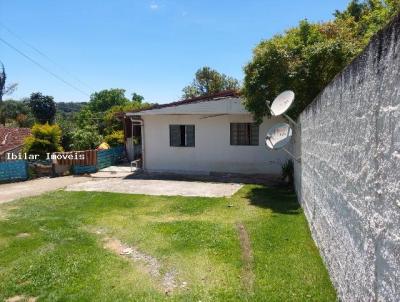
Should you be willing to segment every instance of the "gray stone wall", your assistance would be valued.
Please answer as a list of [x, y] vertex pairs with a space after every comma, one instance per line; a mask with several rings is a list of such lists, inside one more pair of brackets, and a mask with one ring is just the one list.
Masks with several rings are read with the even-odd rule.
[[339, 296], [344, 301], [400, 301], [400, 15], [389, 26], [375, 36], [364, 52], [336, 77], [300, 116], [294, 138], [295, 143], [294, 151], [303, 158], [300, 164], [295, 164], [295, 182], [299, 200], [305, 211], [314, 239], [319, 247]]

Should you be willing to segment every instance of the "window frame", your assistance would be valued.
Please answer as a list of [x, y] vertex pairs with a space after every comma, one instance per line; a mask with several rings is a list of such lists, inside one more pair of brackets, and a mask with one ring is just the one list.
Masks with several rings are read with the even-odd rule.
[[[195, 146], [195, 125], [193, 124], [170, 124], [169, 127], [169, 143], [170, 147], [187, 148], [194, 148]], [[173, 127], [179, 127], [180, 139], [182, 144], [182, 129], [184, 126], [184, 145], [180, 144], [181, 145], [174, 145], [173, 142], [172, 134], [173, 132]], [[188, 145], [188, 127], [193, 127], [193, 145]]]
[[[230, 145], [233, 146], [259, 146], [259, 125], [253, 122], [252, 123], [246, 122], [231, 122], [230, 125]], [[236, 125], [243, 125], [243, 124], [248, 126], [249, 127], [248, 132], [248, 138], [249, 142], [248, 144], [244, 143], [234, 143], [233, 134], [233, 126]], [[252, 143], [253, 131], [253, 127], [257, 127], [257, 141], [256, 143]], [[238, 137], [236, 140], [239, 141]]]

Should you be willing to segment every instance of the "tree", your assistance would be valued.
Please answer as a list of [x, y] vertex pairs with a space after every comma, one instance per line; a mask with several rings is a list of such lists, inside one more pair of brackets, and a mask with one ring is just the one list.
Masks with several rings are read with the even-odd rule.
[[131, 101], [125, 97], [125, 89], [110, 89], [108, 90], [104, 90], [95, 93], [91, 95], [89, 103], [89, 109], [93, 112], [105, 112], [112, 107], [118, 105], [126, 105]]
[[278, 35], [268, 40], [262, 41], [253, 51], [253, 58], [244, 68], [245, 75], [242, 93], [245, 99], [245, 106], [253, 114], [256, 121], [261, 122], [263, 117], [270, 114], [266, 104], [266, 100], [273, 100], [278, 93], [284, 90], [291, 89], [296, 93], [296, 101], [288, 114], [294, 118], [311, 102], [342, 69], [350, 63], [352, 59], [362, 51], [372, 34], [386, 24], [390, 18], [399, 8], [399, 0], [372, 0], [365, 2], [352, 1], [347, 9], [343, 12], [336, 12], [334, 21], [322, 23], [311, 23], [306, 20], [301, 21], [297, 27], [290, 29], [282, 35]]
[[135, 102], [130, 102], [129, 104], [122, 106], [114, 106], [107, 111], [104, 115], [103, 120], [105, 128], [104, 129], [104, 134], [110, 134], [114, 132], [114, 131], [123, 130], [122, 122], [118, 119], [117, 114], [117, 113], [138, 110], [142, 110], [147, 108], [151, 106], [151, 104], [147, 103], [142, 103], [142, 101], [133, 101]]
[[33, 125], [34, 121], [29, 105], [26, 101], [7, 100], [2, 103], [0, 107], [0, 123], [6, 125], [6, 123], [10, 123], [13, 127], [15, 125], [19, 127], [30, 127]]
[[132, 102], [137, 103], [142, 103], [144, 99], [144, 97], [136, 93], [132, 93]]
[[115, 131], [108, 135], [104, 137], [105, 142], [109, 144], [112, 147], [125, 144], [124, 143], [124, 132], [121, 130], [117, 130], [119, 131]]
[[191, 84], [182, 89], [184, 99], [190, 98], [217, 93], [226, 90], [239, 90], [239, 82], [235, 79], [219, 72], [206, 66], [196, 70], [195, 78]]
[[83, 128], [80, 128], [76, 129], [72, 136], [72, 143], [71, 148], [74, 150], [87, 150], [96, 148], [101, 142], [102, 141], [102, 137], [99, 133], [96, 127], [95, 127], [88, 125]]
[[64, 114], [57, 113], [56, 119], [57, 123], [61, 129], [62, 131], [61, 145], [65, 151], [71, 151], [72, 146], [73, 142], [73, 135], [77, 129], [77, 126], [73, 119], [72, 120], [69, 116], [65, 116]]
[[4, 65], [0, 62], [1, 66], [0, 75], [0, 106], [4, 98], [2, 97], [5, 95], [12, 94], [16, 89], [17, 88], [17, 84], [15, 83], [11, 84], [8, 86], [6, 86], [6, 78], [7, 78]]
[[44, 95], [38, 92], [36, 93], [32, 93], [29, 100], [29, 105], [34, 116], [39, 123], [44, 124], [46, 123], [53, 124], [56, 112], [56, 108], [55, 103], [53, 97]]
[[61, 146], [61, 141], [62, 133], [60, 127], [57, 125], [50, 125], [47, 123], [45, 124], [35, 124], [32, 128], [32, 136], [25, 139], [23, 150], [24, 152], [34, 154], [39, 154], [42, 159], [46, 158], [46, 153], [59, 152], [63, 151], [63, 148]]

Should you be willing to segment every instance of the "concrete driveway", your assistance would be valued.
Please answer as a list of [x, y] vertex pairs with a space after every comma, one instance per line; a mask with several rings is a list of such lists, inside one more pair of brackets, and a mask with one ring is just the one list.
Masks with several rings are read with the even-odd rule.
[[114, 178], [112, 179], [108, 179], [72, 184], [66, 187], [66, 191], [85, 191], [110, 192], [136, 194], [155, 195], [181, 196], [221, 197], [231, 196], [241, 188], [243, 184], [233, 183], [220, 183], [176, 180], [144, 179], [120, 179]]
[[42, 178], [33, 180], [14, 183], [4, 184], [0, 184], [0, 204], [21, 198], [39, 195], [46, 192], [52, 191], [63, 188], [69, 185], [78, 183], [82, 182], [86, 182], [91, 179], [87, 177], [68, 176], [63, 177], [51, 178]]

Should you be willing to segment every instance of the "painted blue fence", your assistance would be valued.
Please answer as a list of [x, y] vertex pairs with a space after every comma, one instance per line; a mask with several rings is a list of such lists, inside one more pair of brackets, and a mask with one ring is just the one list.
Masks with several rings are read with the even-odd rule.
[[23, 160], [17, 160], [15, 161], [10, 161], [0, 162], [0, 183], [11, 182], [21, 180], [26, 180], [28, 177], [28, 165], [27, 161]]
[[79, 165], [75, 165], [73, 166], [72, 167], [72, 173], [75, 175], [85, 174], [89, 173], [93, 173], [97, 172], [97, 166], [91, 166]]
[[114, 165], [119, 162], [123, 158], [124, 154], [124, 146], [119, 146], [109, 149], [105, 150], [101, 150], [97, 152], [97, 168], [100, 169], [106, 168], [106, 167]]
[[93, 166], [76, 165], [72, 167], [72, 173], [76, 175], [81, 174], [90, 173], [94, 173], [101, 169], [114, 165], [121, 161], [124, 156], [125, 149], [124, 146], [119, 146], [105, 150], [101, 150], [97, 151], [97, 162], [96, 166], [91, 165]]

